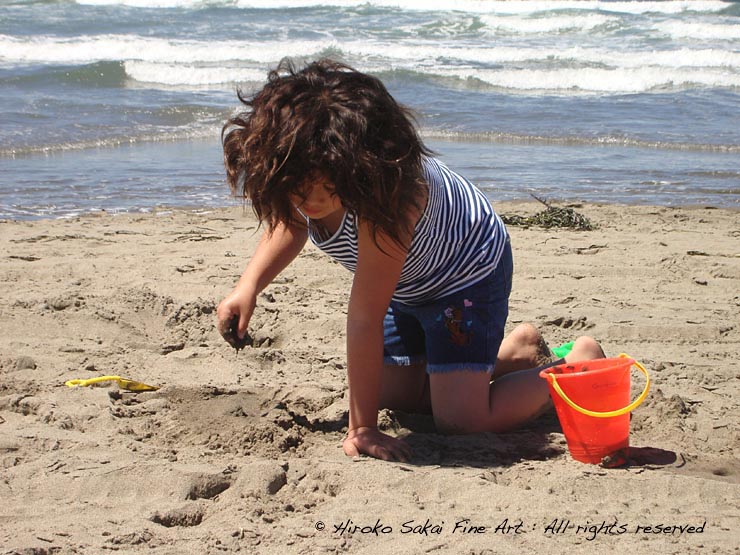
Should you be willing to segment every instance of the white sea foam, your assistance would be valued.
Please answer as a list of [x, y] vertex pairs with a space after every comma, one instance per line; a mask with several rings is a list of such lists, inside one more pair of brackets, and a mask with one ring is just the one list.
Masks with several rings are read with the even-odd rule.
[[[616, 94], [639, 93], [660, 90], [674, 90], [699, 86], [740, 88], [740, 76], [720, 71], [680, 69], [658, 71], [649, 67], [608, 69], [590, 68], [574, 68], [547, 70], [519, 69], [515, 70], [497, 70], [473, 68], [448, 68], [430, 67], [422, 68], [411, 62], [395, 64], [394, 68], [378, 66], [377, 70], [402, 69], [432, 76], [452, 77], [464, 80], [473, 79], [514, 92], [531, 92], [544, 91], [562, 93], [609, 93]], [[148, 83], [157, 83], [170, 86], [198, 86], [240, 82], [264, 82], [266, 72], [258, 68], [227, 68], [161, 64], [144, 62], [125, 62], [126, 73], [135, 80]]]
[[120, 61], [133, 60], [164, 63], [189, 63], [200, 62], [207, 63], [231, 61], [249, 61], [261, 63], [274, 62], [287, 55], [312, 55], [334, 45], [334, 41], [291, 41], [270, 43], [241, 41], [194, 41], [144, 37], [136, 35], [101, 35], [69, 39], [54, 37], [44, 37], [18, 38], [0, 34], [0, 59], [7, 62], [62, 63], [88, 63], [98, 61]]
[[228, 0], [133, 0], [75, 0], [76, 4], [85, 5], [99, 6], [118, 5], [143, 8], [200, 8], [209, 5], [224, 5], [228, 3]]
[[622, 52], [589, 48], [577, 47], [556, 50], [549, 48], [481, 47], [442, 47], [423, 44], [400, 46], [393, 44], [358, 42], [333, 43], [333, 47], [346, 54], [362, 57], [382, 58], [389, 61], [398, 60], [418, 63], [421, 70], [431, 66], [443, 66], [445, 61], [458, 63], [481, 64], [530, 63], [602, 65], [614, 68], [636, 68], [649, 66], [658, 70], [662, 68], [700, 67], [713, 68], [718, 67], [733, 68], [740, 71], [740, 52], [732, 52], [715, 49], [699, 49], [695, 50], [683, 48], [678, 50]]
[[656, 68], [704, 67], [709, 68], [723, 67], [740, 71], [740, 53], [712, 48], [622, 52], [593, 48], [575, 47], [558, 50], [549, 48], [439, 46], [432, 42], [394, 43], [363, 41], [338, 41], [334, 40], [253, 42], [247, 41], [221, 41], [217, 42], [163, 39], [133, 35], [102, 35], [69, 39], [54, 37], [17, 38], [0, 34], [0, 60], [9, 63], [33, 63], [76, 64], [102, 61], [147, 62], [154, 64], [207, 64], [212, 69], [226, 69], [246, 65], [259, 65], [265, 69], [286, 56], [302, 56], [315, 57], [330, 50], [355, 58], [359, 61], [374, 59], [383, 66], [388, 66], [397, 61], [415, 62], [421, 71], [444, 68], [448, 64], [564, 63], [571, 64], [597, 64], [617, 68], [636, 68], [648, 66]]
[[740, 26], [736, 23], [720, 24], [714, 23], [692, 22], [669, 21], [657, 23], [653, 27], [655, 30], [671, 37], [680, 39], [719, 40], [725, 40], [732, 41], [740, 39]]
[[350, 8], [364, 6], [386, 7], [414, 11], [458, 11], [476, 13], [520, 14], [566, 10], [593, 10], [634, 14], [655, 13], [675, 14], [685, 12], [716, 12], [727, 8], [728, 3], [720, 0], [623, 1], [582, 0], [76, 0], [77, 4], [96, 5], [122, 5], [146, 8], [191, 8], [196, 9], [213, 5], [237, 6], [241, 8], [264, 9], [327, 7]]
[[361, 69], [372, 71], [403, 69], [421, 74], [474, 78], [493, 85], [515, 90], [572, 90], [614, 92], [640, 92], [662, 87], [706, 86], [711, 87], [737, 87], [740, 79], [740, 53], [712, 48], [622, 52], [594, 48], [576, 47], [557, 50], [546, 48], [439, 46], [433, 42], [401, 43], [323, 40], [317, 41], [277, 41], [269, 42], [229, 41], [219, 42], [174, 40], [133, 35], [102, 35], [71, 39], [48, 37], [17, 38], [0, 35], [0, 61], [11, 63], [83, 64], [104, 61], [122, 62], [126, 73], [133, 80], [172, 86], [197, 86], [246, 81], [259, 82], [264, 80], [267, 70], [285, 56], [319, 57], [328, 51], [340, 53]]
[[463, 79], [475, 79], [503, 89], [523, 91], [545, 91], [630, 94], [657, 90], [674, 90], [699, 85], [709, 87], [740, 87], [740, 75], [731, 75], [724, 72], [705, 70], [680, 70], [657, 72], [652, 68], [626, 69], [590, 69], [525, 70], [496, 70], [448, 69], [439, 73], [445, 76], [452, 76]]
[[620, 22], [620, 18], [616, 16], [609, 16], [601, 14], [589, 14], [587, 15], [578, 15], [538, 17], [505, 16], [497, 15], [481, 15], [480, 20], [490, 28], [500, 31], [521, 34], [538, 34], [571, 31], [587, 32], [599, 27]]
[[174, 86], [200, 86], [239, 82], [255, 82], [260, 83], [265, 81], [266, 73], [262, 68], [234, 67], [230, 68], [222, 67], [200, 67], [184, 64], [168, 64], [134, 61], [124, 62], [125, 73], [130, 77], [138, 82]]

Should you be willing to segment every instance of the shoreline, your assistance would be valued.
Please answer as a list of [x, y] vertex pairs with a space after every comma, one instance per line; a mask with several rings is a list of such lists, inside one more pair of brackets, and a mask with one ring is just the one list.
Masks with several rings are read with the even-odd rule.
[[[72, 221], [86, 218], [151, 216], [158, 217], [175, 213], [186, 213], [205, 216], [214, 213], [238, 210], [244, 210], [246, 217], [252, 217], [252, 213], [248, 205], [242, 206], [238, 205], [239, 199], [234, 197], [232, 205], [209, 206], [165, 205], [152, 208], [117, 210], [100, 209], [92, 211], [59, 216], [33, 216], [25, 218], [0, 217], [0, 224], [9, 223], [57, 221]], [[569, 207], [578, 210], [585, 207], [607, 208], [607, 207], [642, 210], [685, 210], [692, 211], [696, 210], [740, 212], [740, 203], [736, 206], [720, 206], [701, 204], [670, 205], [650, 203], [594, 202], [583, 200], [572, 200], [553, 198], [543, 198], [551, 205], [561, 207]], [[545, 207], [542, 203], [530, 196], [525, 198], [492, 201], [494, 208], [499, 215], [510, 210], [522, 210], [530, 215]]]
[[[732, 180], [738, 173], [727, 155], [672, 157], [652, 151], [625, 151], [607, 147], [589, 148], [556, 146], [490, 145], [441, 141], [428, 144], [449, 167], [474, 182], [496, 207], [502, 202], [528, 202], [531, 193], [557, 204], [615, 204], [629, 206], [711, 206], [719, 208], [740, 209], [740, 192]], [[228, 208], [240, 201], [232, 198], [224, 177], [220, 144], [218, 140], [191, 140], [187, 141], [136, 144], [114, 149], [98, 149], [26, 159], [20, 158], [7, 162], [7, 181], [21, 188], [0, 188], [0, 218], [32, 221], [76, 216], [103, 209], [111, 213], [139, 213], [143, 210]], [[68, 185], [56, 187], [60, 179]]]
[[[652, 382], [651, 393], [631, 418], [632, 465], [610, 470], [570, 459], [559, 423], [551, 413], [513, 433], [449, 437], [436, 434], [431, 417], [381, 410], [380, 426], [407, 439], [416, 456], [408, 465], [345, 457], [340, 450], [346, 423], [344, 327], [351, 275], [310, 245], [262, 294], [250, 328], [256, 346], [237, 353], [222, 341], [214, 327], [215, 305], [233, 286], [260, 236], [250, 211], [238, 207], [215, 209], [204, 214], [174, 209], [165, 214], [95, 214], [68, 219], [0, 220], [0, 244], [4, 253], [0, 284], [0, 516], [0, 553], [99, 553], [103, 551], [160, 554], [217, 552], [300, 553], [330, 552], [373, 553], [546, 552], [590, 553], [618, 549], [636, 553], [710, 551], [733, 554], [740, 520], [740, 467], [736, 455], [740, 389], [736, 365], [740, 339], [737, 315], [740, 300], [739, 210], [579, 203], [577, 210], [599, 226], [593, 231], [508, 227], [514, 248], [515, 272], [508, 329], [525, 320], [538, 326], [552, 346], [584, 334], [599, 338], [610, 357], [625, 351], [647, 366]], [[110, 384], [70, 389], [64, 381], [111, 374], [162, 387], [156, 392], [130, 393]], [[531, 214], [543, 209], [538, 201], [494, 203], [498, 213]], [[633, 399], [643, 384], [634, 372]], [[391, 530], [372, 532], [377, 523]]]

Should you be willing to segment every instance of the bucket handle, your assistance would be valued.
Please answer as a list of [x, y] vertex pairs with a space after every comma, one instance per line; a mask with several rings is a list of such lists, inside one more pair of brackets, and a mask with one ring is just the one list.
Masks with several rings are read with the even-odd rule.
[[[560, 397], [573, 409], [583, 414], [594, 417], [605, 418], [620, 416], [629, 413], [640, 405], [644, 400], [648, 393], [650, 385], [650, 379], [647, 371], [642, 364], [633, 359], [633, 364], [646, 376], [646, 383], [644, 389], [637, 399], [626, 407], [617, 410], [601, 412], [593, 411], [581, 407], [571, 400], [563, 391], [558, 383], [554, 374], [548, 372], [548, 375], [551, 379], [551, 384]], [[621, 358], [632, 358], [623, 353], [618, 356]]]

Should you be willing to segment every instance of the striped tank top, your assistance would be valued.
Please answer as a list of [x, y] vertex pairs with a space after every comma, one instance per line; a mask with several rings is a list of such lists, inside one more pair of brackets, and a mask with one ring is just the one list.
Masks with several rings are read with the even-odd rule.
[[[416, 226], [411, 244], [393, 297], [395, 301], [411, 305], [418, 305], [458, 291], [484, 278], [495, 269], [500, 259], [508, 236], [504, 224], [494, 211], [488, 199], [471, 183], [434, 158], [423, 157], [423, 173], [429, 188], [427, 205]], [[331, 237], [323, 238], [309, 220], [309, 237], [316, 246], [353, 273], [356, 269], [358, 252], [358, 239], [355, 215], [347, 211], [338, 229]]]

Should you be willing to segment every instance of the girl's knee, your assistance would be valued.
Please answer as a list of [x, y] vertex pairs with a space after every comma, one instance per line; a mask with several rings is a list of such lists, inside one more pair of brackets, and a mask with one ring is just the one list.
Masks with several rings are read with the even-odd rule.
[[581, 336], [575, 340], [573, 348], [570, 354], [566, 357], [566, 361], [571, 362], [575, 362], [581, 360], [590, 360], [602, 358], [605, 358], [605, 354], [600, 345], [594, 338], [587, 336]]
[[513, 329], [510, 335], [515, 340], [517, 344], [526, 347], [537, 346], [543, 339], [541, 334], [536, 327], [528, 323], [520, 324]]
[[516, 358], [527, 362], [526, 367], [533, 367], [548, 363], [551, 358], [551, 353], [547, 344], [542, 335], [536, 327], [531, 324], [526, 323], [518, 325], [511, 333], [513, 345], [516, 345]]

